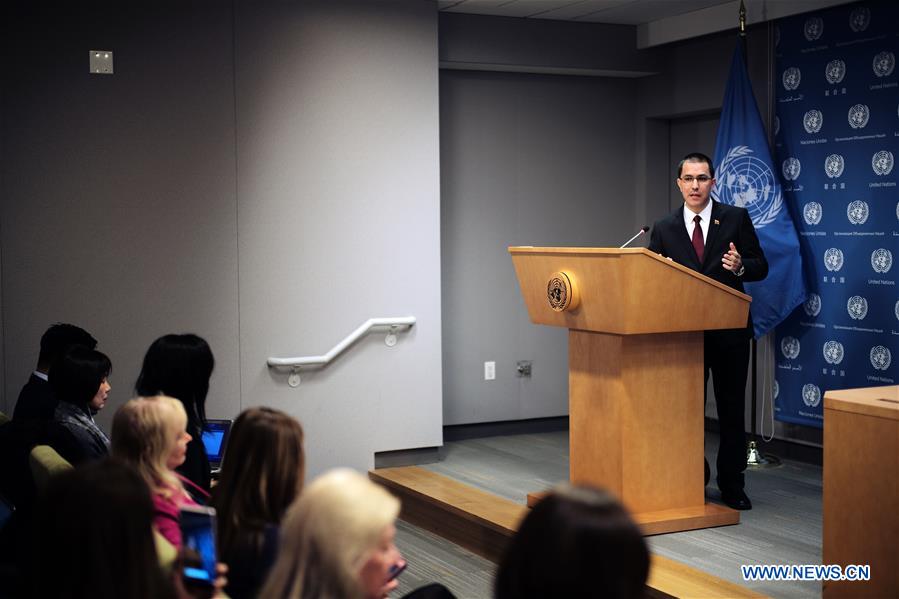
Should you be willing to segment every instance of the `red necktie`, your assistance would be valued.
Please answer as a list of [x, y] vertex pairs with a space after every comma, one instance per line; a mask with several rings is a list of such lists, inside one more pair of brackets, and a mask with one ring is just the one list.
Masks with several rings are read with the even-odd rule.
[[702, 231], [700, 224], [701, 218], [698, 214], [693, 219], [695, 223], [692, 236], [692, 243], [700, 264], [703, 260], [704, 248], [704, 243]]

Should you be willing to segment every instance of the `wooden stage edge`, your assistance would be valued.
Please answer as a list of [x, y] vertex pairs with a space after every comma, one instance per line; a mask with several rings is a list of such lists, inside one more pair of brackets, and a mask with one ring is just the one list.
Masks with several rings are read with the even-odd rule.
[[[632, 516], [646, 536], [738, 524], [740, 520], [739, 511], [720, 505], [706, 502], [703, 506], [671, 509], [649, 512], [632, 513]], [[527, 506], [532, 509], [548, 492], [544, 491], [527, 494]]]
[[[508, 543], [528, 511], [527, 506], [489, 493], [417, 466], [373, 469], [368, 476], [402, 499], [401, 519], [445, 538], [497, 564]], [[659, 555], [653, 553], [646, 595], [654, 598], [699, 597], [760, 598], [764, 595]], [[709, 505], [714, 509], [733, 511], [720, 506]], [[645, 532], [650, 523], [640, 523]], [[658, 534], [668, 530], [660, 530], [649, 534]]]

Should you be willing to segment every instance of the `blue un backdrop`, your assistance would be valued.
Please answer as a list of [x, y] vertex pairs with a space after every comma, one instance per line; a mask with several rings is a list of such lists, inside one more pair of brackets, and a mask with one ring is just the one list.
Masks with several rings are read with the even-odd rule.
[[797, 225], [809, 297], [776, 330], [775, 414], [778, 420], [821, 427], [823, 418], [822, 396], [829, 389], [877, 386], [896, 383], [899, 354], [899, 308], [894, 261], [899, 255], [899, 195], [895, 162], [899, 155], [899, 73], [895, 67], [899, 35], [899, 4], [867, 1], [780, 20], [776, 27], [777, 79], [775, 138], [775, 163], [779, 167], [784, 196]]

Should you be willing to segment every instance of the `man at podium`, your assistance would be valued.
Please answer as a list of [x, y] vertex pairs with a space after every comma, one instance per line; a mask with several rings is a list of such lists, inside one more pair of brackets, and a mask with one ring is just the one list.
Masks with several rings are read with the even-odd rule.
[[[676, 183], [684, 199], [684, 205], [654, 224], [648, 249], [744, 293], [743, 281], [758, 281], [767, 277], [768, 265], [747, 209], [712, 201], [710, 194], [715, 181], [712, 160], [702, 153], [690, 153], [678, 163]], [[746, 444], [744, 415], [745, 393], [749, 356], [749, 342], [753, 331], [751, 314], [746, 328], [705, 331], [704, 368], [706, 384], [711, 371], [719, 421], [720, 437], [717, 459], [717, 482], [724, 503], [735, 510], [751, 510], [751, 503], [744, 490], [744, 471], [746, 467]]]

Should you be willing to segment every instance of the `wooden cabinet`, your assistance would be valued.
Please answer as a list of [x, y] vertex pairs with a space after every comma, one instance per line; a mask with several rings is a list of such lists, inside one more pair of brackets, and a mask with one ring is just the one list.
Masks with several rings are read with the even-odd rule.
[[899, 386], [827, 391], [824, 398], [823, 549], [823, 563], [841, 565], [870, 565], [871, 580], [866, 582], [842, 581], [824, 581], [824, 598], [849, 597], [899, 597]]

